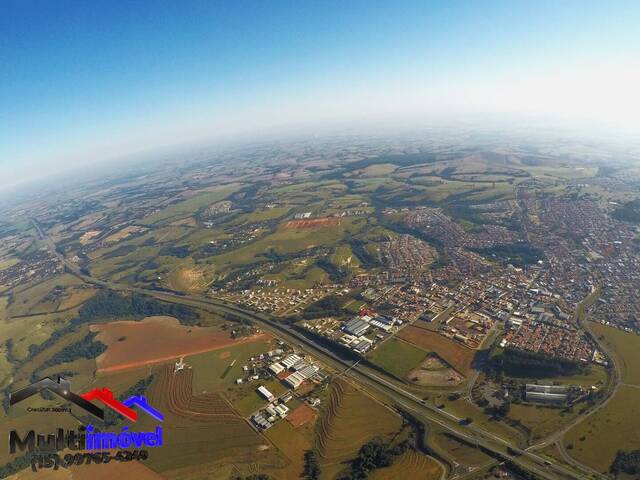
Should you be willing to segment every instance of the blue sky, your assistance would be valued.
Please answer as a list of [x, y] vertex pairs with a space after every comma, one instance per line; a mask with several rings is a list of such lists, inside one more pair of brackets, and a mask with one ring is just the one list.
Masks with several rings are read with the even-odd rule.
[[640, 6], [639, 2], [565, 1], [395, 1], [185, 1], [0, 1], [0, 185], [79, 164], [89, 164], [129, 152], [194, 140], [299, 128], [303, 125], [319, 126], [378, 118], [418, 118], [452, 113], [552, 115], [567, 121], [599, 121], [618, 126], [640, 125], [637, 82], [640, 78]]

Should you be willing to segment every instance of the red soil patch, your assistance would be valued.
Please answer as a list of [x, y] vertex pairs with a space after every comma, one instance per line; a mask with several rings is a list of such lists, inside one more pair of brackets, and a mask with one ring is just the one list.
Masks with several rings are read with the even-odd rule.
[[[207, 327], [190, 327], [181, 325], [176, 319], [169, 317], [149, 317], [139, 322], [133, 321], [121, 321], [91, 326], [91, 331], [98, 332], [96, 339], [104, 343], [108, 348], [97, 360], [98, 372], [113, 372], [173, 360], [180, 357], [219, 349], [242, 343], [246, 343], [264, 340], [271, 337], [267, 334], [263, 334], [237, 339], [232, 339], [227, 332]], [[126, 337], [121, 341], [117, 340]]]
[[230, 351], [220, 352], [219, 357], [221, 359], [225, 359], [230, 357], [231, 353]]
[[287, 415], [286, 420], [290, 422], [292, 426], [296, 428], [301, 426], [315, 419], [316, 415], [316, 412], [306, 404], [303, 404], [291, 412]]
[[286, 223], [285, 228], [292, 229], [301, 229], [318, 228], [320, 227], [338, 225], [341, 219], [333, 217], [325, 217], [327, 218], [309, 219], [293, 220]]
[[435, 353], [459, 373], [465, 376], [468, 376], [472, 368], [471, 366], [475, 355], [475, 351], [464, 346], [435, 332], [413, 326], [407, 326], [397, 334], [398, 337], [426, 350]]

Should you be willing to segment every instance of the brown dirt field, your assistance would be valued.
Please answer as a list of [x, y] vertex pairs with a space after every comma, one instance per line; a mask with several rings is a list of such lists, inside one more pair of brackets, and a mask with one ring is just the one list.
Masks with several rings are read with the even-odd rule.
[[117, 232], [111, 235], [104, 240], [105, 243], [115, 243], [120, 241], [136, 233], [144, 231], [148, 229], [142, 227], [134, 226], [128, 226]]
[[321, 227], [339, 225], [340, 223], [340, 218], [328, 217], [327, 218], [309, 219], [294, 220], [290, 221], [285, 224], [285, 228], [292, 229], [304, 229], [317, 228]]
[[33, 472], [30, 467], [26, 469], [8, 477], [6, 476], [7, 480], [35, 480], [42, 479], [45, 474], [47, 480], [73, 480], [73, 478], [70, 470], [62, 468], [56, 471], [52, 469], [48, 469], [43, 471]]
[[99, 235], [100, 235], [101, 231], [99, 230], [93, 230], [85, 233], [80, 237], [80, 241], [81, 245], [85, 245], [90, 242], [93, 238]]
[[397, 334], [398, 337], [424, 349], [435, 353], [457, 371], [464, 376], [468, 376], [471, 370], [472, 363], [475, 353], [474, 351], [455, 342], [435, 332], [413, 326], [407, 326]]
[[[263, 334], [237, 339], [232, 339], [227, 332], [208, 327], [190, 327], [181, 325], [177, 320], [171, 317], [149, 317], [141, 321], [121, 321], [91, 326], [91, 331], [98, 332], [96, 339], [108, 346], [107, 351], [100, 355], [97, 360], [98, 372], [111, 372], [169, 361], [180, 357], [215, 350], [242, 343], [261, 341], [270, 338], [268, 334]], [[123, 336], [125, 340], [119, 341]]]
[[165, 478], [150, 469], [141, 462], [137, 461], [131, 462], [111, 462], [107, 464], [97, 466], [95, 465], [89, 465], [75, 466], [71, 468], [72, 476], [72, 480], [110, 480], [114, 478], [134, 478], [138, 480], [161, 480]]
[[292, 426], [296, 428], [301, 426], [313, 420], [316, 416], [316, 412], [312, 408], [305, 404], [303, 404], [291, 412], [287, 415], [286, 420], [290, 422]]
[[407, 376], [412, 383], [423, 386], [454, 386], [459, 384], [463, 381], [464, 377], [436, 356], [432, 356], [427, 358], [421, 365], [411, 371]]
[[431, 480], [435, 480], [440, 478], [442, 471], [442, 467], [433, 459], [414, 451], [407, 451], [395, 460], [391, 466], [375, 470], [367, 477], [372, 480], [418, 479]]

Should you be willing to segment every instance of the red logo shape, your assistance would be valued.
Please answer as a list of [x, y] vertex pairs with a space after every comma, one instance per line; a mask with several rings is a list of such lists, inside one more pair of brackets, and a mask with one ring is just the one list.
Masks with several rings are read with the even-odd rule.
[[109, 388], [104, 387], [103, 389], [98, 388], [88, 391], [80, 396], [88, 401], [99, 400], [118, 413], [128, 419], [134, 422], [137, 420], [137, 412], [128, 407], [116, 399], [115, 398], [112, 392]]

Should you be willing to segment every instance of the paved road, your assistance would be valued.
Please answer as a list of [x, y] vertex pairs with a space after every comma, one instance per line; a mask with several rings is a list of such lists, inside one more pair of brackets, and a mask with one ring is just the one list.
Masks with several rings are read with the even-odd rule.
[[434, 423], [459, 438], [484, 449], [503, 459], [508, 459], [520, 467], [535, 474], [540, 478], [549, 480], [568, 479], [582, 480], [587, 477], [552, 462], [532, 451], [513, 448], [511, 443], [492, 433], [473, 424], [461, 425], [461, 419], [451, 413], [428, 404], [422, 399], [375, 373], [371, 369], [344, 359], [290, 327], [261, 314], [245, 310], [232, 304], [210, 298], [181, 295], [140, 288], [103, 281], [84, 274], [77, 266], [67, 260], [55, 250], [55, 245], [41, 230], [38, 225], [33, 222], [40, 236], [68, 269], [86, 282], [119, 291], [134, 292], [155, 297], [173, 303], [194, 304], [233, 314], [238, 317], [251, 320], [311, 354], [337, 370], [347, 369], [344, 374], [354, 379], [359, 383], [390, 398], [398, 407], [410, 413], [420, 420], [429, 423]]

